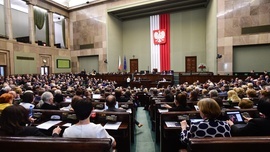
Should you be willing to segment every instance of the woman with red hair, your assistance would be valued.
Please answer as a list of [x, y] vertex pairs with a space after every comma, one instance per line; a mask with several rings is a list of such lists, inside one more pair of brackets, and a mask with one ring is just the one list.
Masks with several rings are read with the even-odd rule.
[[0, 98], [0, 113], [2, 111], [7, 107], [12, 105], [13, 101], [13, 96], [12, 95], [8, 93], [5, 93], [1, 95]]

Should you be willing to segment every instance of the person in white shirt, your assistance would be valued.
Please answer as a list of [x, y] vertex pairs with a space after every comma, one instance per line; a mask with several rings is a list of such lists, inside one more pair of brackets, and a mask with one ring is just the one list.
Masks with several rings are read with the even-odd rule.
[[127, 77], [126, 81], [127, 83], [127, 87], [131, 86], [130, 85], [130, 81], [131, 81], [130, 77]]
[[105, 129], [104, 127], [99, 124], [95, 124], [91, 122], [90, 121], [90, 116], [93, 108], [92, 105], [91, 101], [90, 101], [86, 99], [81, 99], [72, 104], [72, 106], [75, 112], [76, 116], [79, 121], [79, 122], [64, 130], [63, 137], [78, 138], [110, 138], [112, 141], [112, 147], [116, 147], [116, 142], [114, 138], [110, 135], [108, 133]]

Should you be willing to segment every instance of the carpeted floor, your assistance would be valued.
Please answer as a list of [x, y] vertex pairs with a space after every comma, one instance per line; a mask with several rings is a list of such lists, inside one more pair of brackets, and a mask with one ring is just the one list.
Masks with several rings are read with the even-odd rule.
[[148, 111], [143, 110], [143, 107], [139, 107], [137, 111], [137, 115], [136, 117], [139, 122], [143, 124], [144, 125], [140, 128], [139, 129], [136, 125], [135, 128], [135, 135], [134, 144], [132, 144], [131, 151], [132, 152], [159, 152], [159, 144], [158, 146], [155, 142], [155, 135], [153, 131], [151, 129], [151, 124], [149, 116]]

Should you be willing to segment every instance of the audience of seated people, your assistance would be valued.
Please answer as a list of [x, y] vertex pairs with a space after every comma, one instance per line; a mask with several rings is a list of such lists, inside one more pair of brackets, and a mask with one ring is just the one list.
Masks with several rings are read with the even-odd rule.
[[[72, 110], [78, 101], [86, 97], [91, 102], [93, 102], [91, 95], [97, 91], [105, 97], [115, 94], [117, 97], [116, 101], [123, 102], [130, 100], [135, 100], [134, 97], [136, 93], [141, 92], [143, 88], [124, 88], [116, 86], [117, 82], [93, 78], [83, 77], [73, 74], [51, 74], [49, 75], [25, 75], [9, 76], [5, 78], [1, 77], [0, 86], [0, 110], [19, 104], [23, 105], [27, 102], [32, 103], [36, 108], [47, 109], [60, 109], [55, 102], [63, 102], [65, 97], [68, 96], [72, 98], [71, 109]], [[240, 108], [248, 108], [245, 106], [240, 105], [246, 102], [251, 107], [253, 101], [254, 106], [255, 104], [254, 100], [261, 99], [257, 107], [262, 114], [262, 118], [256, 118], [250, 119], [248, 124], [252, 125], [252, 123], [259, 124], [264, 122], [266, 127], [269, 115], [264, 108], [267, 108], [268, 104], [268, 100], [270, 97], [270, 89], [269, 85], [261, 75], [259, 78], [253, 76], [243, 80], [237, 78], [230, 81], [221, 80], [216, 83], [210, 81], [202, 82], [197, 81], [191, 84], [187, 83], [160, 88], [148, 88], [150, 91], [146, 94], [153, 98], [157, 98], [161, 97], [161, 94], [166, 94], [163, 98], [167, 96], [166, 102], [174, 102], [176, 107], [168, 107], [170, 112], [177, 108], [178, 102], [184, 106], [186, 101], [184, 99], [182, 104], [182, 98], [178, 97], [187, 94], [188, 101], [198, 101], [198, 99], [204, 99], [209, 97], [215, 100], [218, 103], [219, 111], [222, 107], [222, 100], [228, 100], [237, 103]], [[252, 127], [245, 129], [250, 129], [254, 131], [254, 135], [269, 135], [268, 132], [263, 129]], [[242, 130], [235, 130], [234, 125], [229, 122], [227, 122], [224, 126], [228, 123], [231, 125], [232, 131], [232, 136], [239, 135], [251, 135], [248, 133], [242, 133]], [[216, 119], [216, 117], [210, 116], [212, 117], [204, 115], [205, 120]], [[29, 90], [33, 92], [34, 97], [33, 101], [30, 97]], [[62, 91], [62, 96], [58, 98], [58, 90]], [[29, 95], [28, 99], [24, 99], [25, 94]], [[183, 130], [192, 131], [187, 128], [182, 128]], [[15, 98], [18, 99], [17, 102], [14, 102]], [[222, 95], [222, 99], [218, 98]], [[249, 101], [245, 99], [249, 97]], [[219, 120], [215, 122], [221, 123]], [[183, 142], [187, 140], [183, 138]], [[185, 126], [184, 121], [182, 126]], [[16, 96], [14, 93], [15, 90]]]

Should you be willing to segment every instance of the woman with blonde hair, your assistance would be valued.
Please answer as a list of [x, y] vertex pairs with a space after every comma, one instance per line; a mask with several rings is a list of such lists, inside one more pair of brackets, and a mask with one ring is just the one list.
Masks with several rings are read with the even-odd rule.
[[235, 102], [240, 102], [241, 100], [238, 96], [237, 92], [233, 90], [229, 90], [227, 93], [228, 97], [226, 98], [230, 101]]

